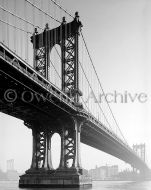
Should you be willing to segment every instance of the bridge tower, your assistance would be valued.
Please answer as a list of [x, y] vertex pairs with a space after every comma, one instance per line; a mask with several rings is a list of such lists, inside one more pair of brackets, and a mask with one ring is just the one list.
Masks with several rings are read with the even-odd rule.
[[[52, 122], [50, 127], [47, 123], [37, 123], [37, 121], [25, 121], [25, 125], [31, 129], [32, 129], [33, 139], [33, 150], [31, 168], [27, 170], [25, 174], [20, 177], [19, 186], [22, 187], [78, 187], [82, 185], [91, 185], [91, 181], [89, 177], [82, 176], [82, 169], [80, 159], [80, 138], [81, 128], [83, 123], [83, 119], [79, 117], [75, 114], [68, 114], [66, 117], [60, 115], [54, 120], [52, 117]], [[62, 91], [73, 100], [78, 109], [83, 107], [79, 102], [79, 96], [83, 95], [79, 88], [79, 74], [78, 70], [79, 66], [78, 55], [78, 43], [80, 32], [82, 25], [79, 19], [78, 13], [76, 11], [74, 20], [67, 24], [64, 17], [62, 23], [59, 27], [50, 30], [47, 23], [43, 32], [39, 34], [36, 28], [31, 40], [33, 44], [34, 54], [34, 69], [47, 79], [49, 78], [49, 74], [50, 54], [53, 47], [57, 44], [61, 47], [62, 80]], [[51, 159], [51, 137], [55, 132], [59, 133], [61, 138], [61, 155], [59, 168], [54, 171]]]
[[[136, 154], [140, 156], [140, 157], [145, 163], [145, 156], [146, 152], [145, 154], [146, 151], [145, 144], [135, 144], [134, 146], [133, 144], [133, 149], [135, 153], [136, 151]], [[137, 169], [133, 167], [133, 171], [137, 172]]]
[[134, 145], [133, 144], [133, 149], [141, 158], [145, 163], [145, 144], [141, 144], [137, 145], [138, 144]]

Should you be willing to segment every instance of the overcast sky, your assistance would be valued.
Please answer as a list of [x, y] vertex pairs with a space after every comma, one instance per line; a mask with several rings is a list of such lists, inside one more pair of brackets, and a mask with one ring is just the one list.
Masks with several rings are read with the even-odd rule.
[[[151, 22], [151, 0], [81, 0], [61, 0], [57, 1], [74, 14], [75, 11], [78, 11], [83, 25], [82, 29], [99, 76], [106, 92], [112, 92], [116, 91], [123, 94], [126, 90], [133, 96], [143, 93], [147, 94], [147, 100], [143, 103], [136, 98], [134, 102], [123, 103], [119, 102], [110, 104], [116, 118], [122, 131], [130, 146], [137, 143], [146, 143], [147, 155], [147, 160], [151, 167], [151, 137], [150, 139], [151, 131], [151, 116], [151, 90], [150, 83], [151, 79], [150, 75], [151, 71]], [[0, 153], [1, 157], [0, 162], [0, 166], [4, 171], [6, 168], [6, 160], [11, 159], [15, 159], [15, 168], [19, 171], [24, 171], [30, 167], [32, 150], [32, 139], [31, 130], [27, 129], [23, 124], [23, 122], [0, 113]], [[83, 167], [90, 169], [96, 166], [94, 165], [118, 164], [123, 168], [126, 164], [102, 152], [82, 144], [81, 154]], [[57, 158], [57, 162], [59, 161], [58, 152], [52, 155]], [[54, 140], [54, 150], [58, 145], [57, 140]], [[64, 16], [61, 13], [60, 16]]]

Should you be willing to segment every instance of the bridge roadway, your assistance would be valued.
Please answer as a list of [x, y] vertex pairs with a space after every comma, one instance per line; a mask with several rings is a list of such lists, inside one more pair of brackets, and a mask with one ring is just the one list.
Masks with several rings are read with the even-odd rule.
[[[50, 82], [43, 77], [29, 65], [23, 60], [1, 43], [0, 44], [0, 111], [6, 114], [10, 115], [19, 119], [23, 120], [25, 124], [29, 121], [34, 120], [46, 125], [57, 128], [61, 122], [70, 123], [70, 119], [71, 115], [75, 115], [83, 120], [83, 125], [81, 131], [81, 142], [85, 144], [103, 151], [116, 157], [130, 164], [141, 171], [147, 171], [148, 167], [145, 162], [138, 157], [134, 151], [111, 131], [107, 128], [101, 123], [92, 115], [78, 105], [75, 105], [74, 101], [72, 100], [64, 93]], [[7, 100], [5, 96], [8, 89], [13, 89], [17, 93], [17, 97], [16, 101], [12, 102]], [[42, 100], [39, 94], [43, 94], [43, 96], [47, 97], [47, 100]], [[10, 98], [15, 98], [12, 93]], [[30, 92], [33, 92], [32, 96]]]

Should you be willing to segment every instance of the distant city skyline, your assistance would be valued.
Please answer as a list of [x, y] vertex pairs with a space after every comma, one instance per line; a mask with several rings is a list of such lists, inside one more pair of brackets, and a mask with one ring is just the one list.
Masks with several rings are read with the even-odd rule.
[[[92, 180], [129, 180], [133, 177], [135, 177], [137, 176], [137, 172], [131, 169], [127, 168], [123, 170], [119, 170], [119, 166], [117, 165], [110, 165], [106, 163], [106, 165], [96, 165], [95, 167], [88, 170], [87, 171], [84, 167], [83, 170], [83, 175], [88, 176], [92, 178]], [[11, 159], [6, 161], [7, 165], [7, 171], [3, 171], [0, 167], [0, 181], [17, 181], [19, 180], [19, 176], [23, 174], [25, 172], [21, 173], [20, 173], [15, 169], [14, 164], [14, 159]]]

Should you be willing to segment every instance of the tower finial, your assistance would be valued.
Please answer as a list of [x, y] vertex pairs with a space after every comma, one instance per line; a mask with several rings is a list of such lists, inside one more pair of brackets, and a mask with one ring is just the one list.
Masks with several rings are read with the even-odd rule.
[[66, 24], [66, 21], [64, 16], [62, 19], [62, 24]]
[[39, 33], [38, 32], [37, 28], [35, 28], [34, 31], [35, 34]]
[[48, 23], [46, 23], [45, 28], [46, 30], [50, 28], [49, 27]]
[[78, 12], [75, 12], [75, 19], [78, 23], [79, 21], [79, 16]]
[[78, 12], [75, 12], [75, 17], [79, 17]]

